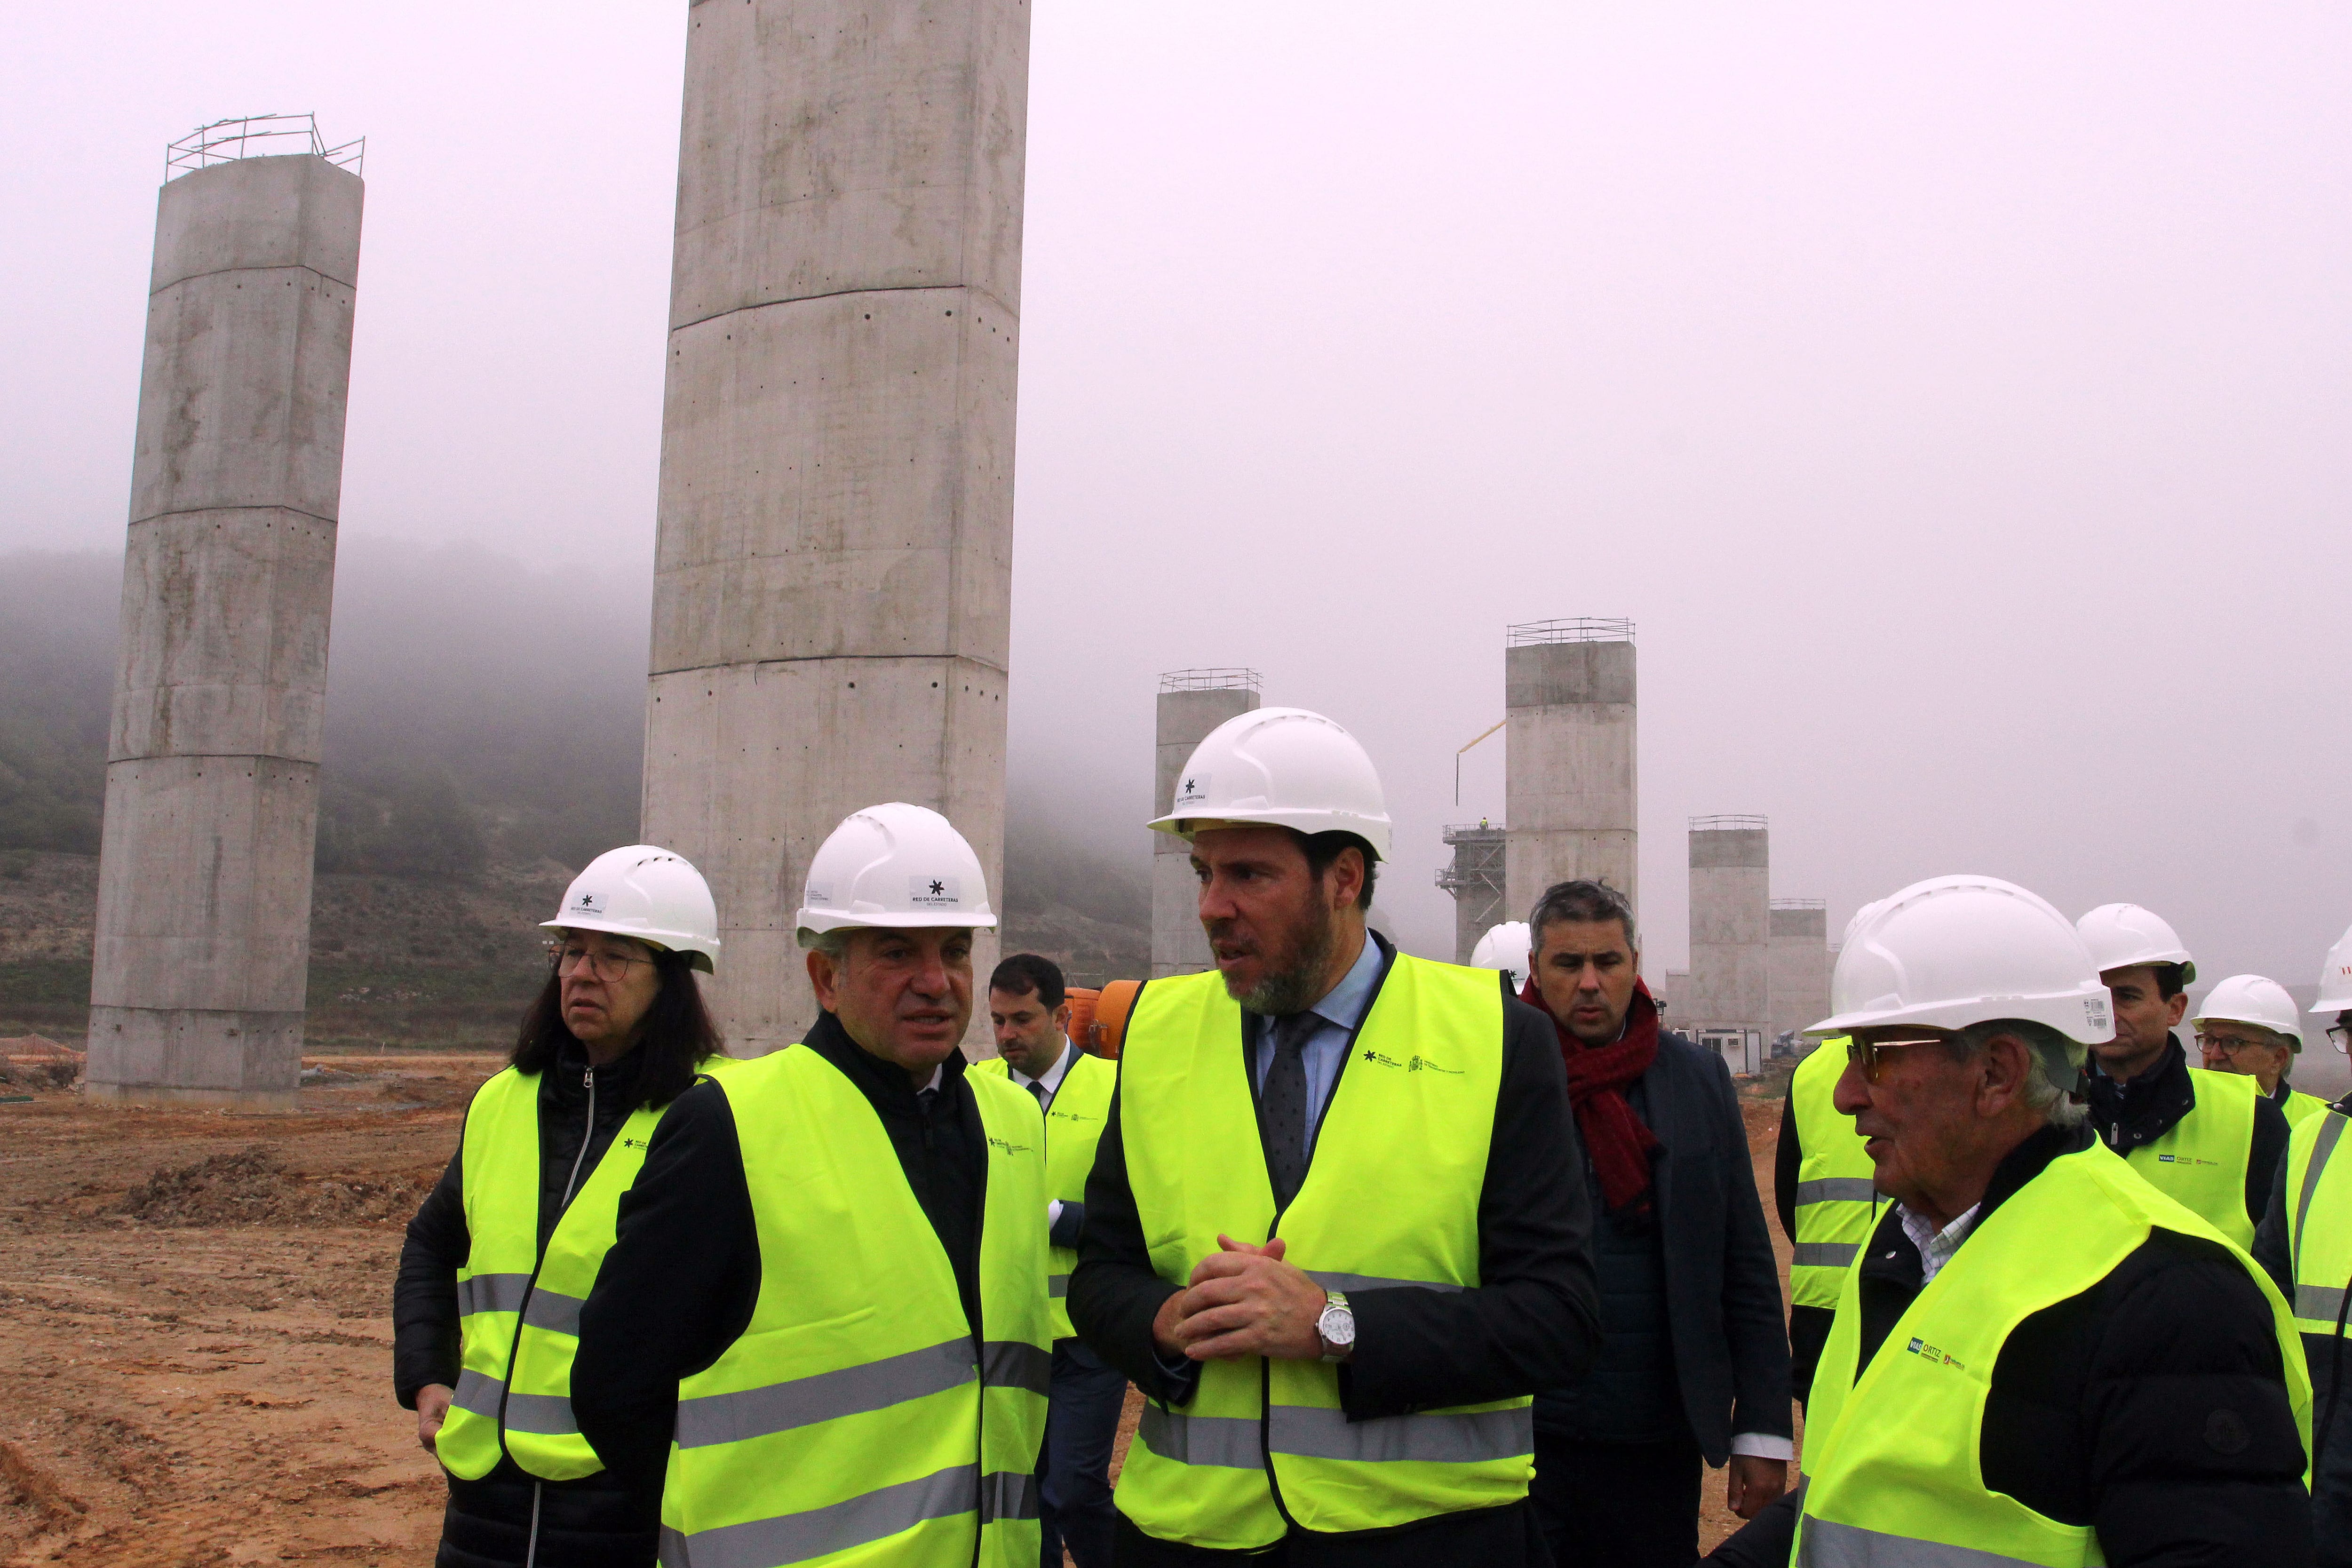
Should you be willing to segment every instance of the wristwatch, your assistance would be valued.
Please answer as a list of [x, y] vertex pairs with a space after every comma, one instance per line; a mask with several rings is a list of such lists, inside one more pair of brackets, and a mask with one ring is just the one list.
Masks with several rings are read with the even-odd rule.
[[1317, 1321], [1317, 1331], [1323, 1348], [1321, 1362], [1334, 1363], [1345, 1361], [1352, 1351], [1356, 1336], [1355, 1319], [1344, 1292], [1327, 1290], [1327, 1302]]

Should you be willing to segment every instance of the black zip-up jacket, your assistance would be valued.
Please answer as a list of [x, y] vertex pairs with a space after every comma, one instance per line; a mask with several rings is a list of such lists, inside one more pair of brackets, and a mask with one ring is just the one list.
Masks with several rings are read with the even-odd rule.
[[[533, 1520], [537, 1519], [536, 1560], [583, 1568], [641, 1568], [653, 1563], [657, 1544], [658, 1497], [603, 1473], [570, 1481], [538, 1482], [503, 1456], [496, 1468], [477, 1481], [448, 1476], [449, 1497], [436, 1561], [437, 1568], [509, 1568], [533, 1556]], [[462, 1199], [462, 1136], [459, 1149], [408, 1226], [394, 1292], [395, 1393], [403, 1407], [414, 1408], [418, 1390], [432, 1383], [454, 1387], [460, 1371], [457, 1273], [471, 1246]], [[541, 1075], [539, 1094], [538, 1247], [542, 1253], [564, 1206], [565, 1195], [586, 1183], [640, 1098], [635, 1087], [641, 1059], [635, 1052], [593, 1069], [577, 1043], [566, 1043], [553, 1069]]]
[[[2166, 1134], [2195, 1107], [2195, 1093], [2183, 1043], [2176, 1033], [2156, 1068], [2121, 1085], [2093, 1067], [2087, 1073], [2089, 1123], [2112, 1150], [2125, 1154]], [[2268, 1208], [2273, 1177], [2286, 1149], [2291, 1126], [2276, 1104], [2257, 1093], [2244, 1192], [2249, 1222], [2258, 1226]]]
[[[2352, 1357], [2337, 1334], [2304, 1331], [2300, 1335], [2313, 1391], [2314, 1478], [2312, 1487], [2315, 1533], [2319, 1568], [2352, 1568], [2352, 1399], [2343, 1398], [2340, 1384], [2352, 1375]], [[2296, 1297], [2287, 1223], [2289, 1205], [2307, 1202], [2303, 1187], [2293, 1185], [2284, 1156], [2273, 1184], [2270, 1205], [2256, 1235], [2253, 1254], [2292, 1308]], [[2331, 1106], [2329, 1114], [2352, 1114], [2352, 1094]], [[2352, 1292], [2352, 1280], [2344, 1280], [2343, 1287]]]
[[[581, 1431], [614, 1475], [659, 1497], [680, 1380], [712, 1364], [750, 1324], [764, 1267], [823, 1267], [824, 1259], [762, 1259], [734, 1118], [717, 1083], [692, 1088], [674, 1103], [655, 1131], [640, 1179], [621, 1204], [616, 1237], [582, 1313], [580, 1342], [572, 1371], [572, 1405]], [[827, 1012], [803, 1041], [849, 1078], [871, 1104], [898, 1155], [903, 1174], [950, 1259], [968, 1321], [979, 1332], [978, 1258], [985, 1184], [985, 1136], [961, 1052], [950, 1052], [928, 1116], [905, 1070], [867, 1054]]]
[[[1809, 1400], [1812, 1380], [1834, 1316], [1832, 1309], [1791, 1302], [1789, 1309], [1789, 1333], [1793, 1393], [1800, 1403]], [[1793, 1080], [1784, 1098], [1776, 1149], [1774, 1181], [1776, 1215], [1784, 1235], [1793, 1246], [1797, 1240], [1795, 1195], [1799, 1186], [1803, 1154], [1801, 1133], [1793, 1113]]]
[[[2158, 1229], [2092, 1289], [2024, 1318], [2004, 1344], [1993, 1370], [1978, 1444], [1983, 1483], [2063, 1523], [2093, 1526], [2110, 1568], [2306, 1568], [2313, 1563], [2309, 1501], [2303, 1486], [2304, 1449], [2284, 1384], [2284, 1366], [2266, 1297], [2228, 1250], [2203, 1239]], [[1861, 1360], [1865, 1366], [1922, 1289], [1923, 1264], [1891, 1205], [1860, 1264]], [[2062, 1155], [2089, 1147], [2088, 1128], [2038, 1131], [2000, 1163], [1952, 1268], [1981, 1232], [1983, 1219]], [[1706, 1559], [1725, 1568], [1780, 1568], [1788, 1563], [1801, 1499], [1795, 1492], [1778, 1501]], [[1852, 1375], [1824, 1364], [1822, 1375]]]

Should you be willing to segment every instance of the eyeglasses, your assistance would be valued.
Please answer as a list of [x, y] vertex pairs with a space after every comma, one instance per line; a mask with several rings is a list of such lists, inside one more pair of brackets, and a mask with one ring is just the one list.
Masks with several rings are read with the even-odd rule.
[[578, 947], [556, 947], [551, 943], [549, 950], [558, 976], [570, 979], [583, 970], [593, 979], [604, 982], [616, 982], [625, 978], [631, 964], [654, 963], [654, 959], [615, 952], [599, 952]]
[[2269, 1041], [2233, 1038], [2200, 1033], [2194, 1037], [2200, 1049], [2209, 1054], [2232, 1057], [2238, 1052], [2273, 1044]]
[[2328, 1026], [2326, 1033], [2335, 1050], [2339, 1054], [2347, 1054], [2347, 1026], [2341, 1025]]
[[1944, 1044], [1955, 1037], [1932, 1034], [1919, 1036], [1873, 1039], [1849, 1038], [1846, 1048], [1850, 1064], [1860, 1068], [1865, 1081], [1874, 1085], [1879, 1082], [1885, 1054], [1899, 1049], [1930, 1044]]

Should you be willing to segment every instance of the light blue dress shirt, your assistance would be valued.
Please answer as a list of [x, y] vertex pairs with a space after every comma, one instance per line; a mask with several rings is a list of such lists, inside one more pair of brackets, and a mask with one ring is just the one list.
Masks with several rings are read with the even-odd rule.
[[[1303, 1054], [1309, 1111], [1306, 1130], [1307, 1150], [1311, 1151], [1319, 1121], [1339, 1073], [1349, 1041], [1369, 1009], [1383, 961], [1381, 949], [1368, 931], [1360, 956], [1335, 987], [1307, 1011], [1322, 1021], [1305, 1044]], [[1273, 1020], [1264, 1016], [1248, 1015], [1253, 1041], [1255, 1081], [1261, 1092], [1275, 1055]]]

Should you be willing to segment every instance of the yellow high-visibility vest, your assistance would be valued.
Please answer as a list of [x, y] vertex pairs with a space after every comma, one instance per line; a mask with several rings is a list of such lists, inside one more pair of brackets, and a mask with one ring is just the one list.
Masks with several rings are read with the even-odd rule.
[[[509, 1068], [485, 1082], [469, 1106], [461, 1145], [462, 1197], [469, 1233], [469, 1258], [458, 1273], [462, 1376], [435, 1447], [446, 1467], [464, 1479], [478, 1479], [495, 1468], [503, 1451], [527, 1472], [549, 1479], [578, 1479], [604, 1468], [572, 1418], [570, 1378], [581, 1307], [613, 1242], [619, 1200], [634, 1184], [664, 1108], [641, 1107], [631, 1112], [557, 1220], [542, 1257], [537, 1244], [541, 1164], [537, 1105], [541, 1077]], [[730, 1058], [706, 1058], [698, 1070], [716, 1074], [736, 1065]]]
[[2293, 1089], [2290, 1085], [2286, 1093], [2275, 1100], [2292, 1129], [2318, 1115], [2327, 1112], [2331, 1108], [2329, 1102], [2318, 1097]]
[[2294, 1288], [2293, 1314], [2297, 1328], [2305, 1334], [2330, 1340], [2336, 1334], [2347, 1286], [2352, 1286], [2352, 1155], [2338, 1155], [2350, 1120], [2330, 1110], [2297, 1124], [2291, 1132], [2286, 1164], [2286, 1186], [2283, 1197]]
[[2203, 1218], [2242, 1250], [2252, 1246], [2253, 1224], [2245, 1207], [2248, 1168], [2252, 1159], [2253, 1125], [2260, 1084], [2252, 1077], [2189, 1068], [2196, 1104], [2176, 1123], [2157, 1140], [2121, 1152], [2135, 1170], [2158, 1189]]
[[1874, 1184], [1874, 1167], [1852, 1118], [1835, 1110], [1834, 1089], [1847, 1064], [1845, 1037], [1823, 1039], [1797, 1067], [1790, 1080], [1790, 1107], [1801, 1152], [1794, 1203], [1795, 1233], [1790, 1274], [1790, 1292], [1793, 1304], [1833, 1310], [1847, 1270], [1875, 1224], [1884, 1200]]
[[[1082, 1203], [1118, 1079], [1117, 1062], [1079, 1053], [1066, 1070], [1045, 1114], [1047, 1189], [1049, 1199]], [[1069, 1278], [1076, 1263], [1076, 1248], [1050, 1247], [1047, 1282], [1052, 1335], [1059, 1341], [1076, 1333], [1067, 1314], [1066, 1296]], [[971, 1070], [1009, 1079], [1008, 1065], [1002, 1057], [976, 1063]]]
[[[1502, 998], [1493, 973], [1397, 955], [1372, 1001], [1319, 1123], [1305, 1183], [1278, 1224], [1258, 1125], [1242, 1014], [1215, 972], [1150, 982], [1138, 997], [1123, 1045], [1119, 1097], [1129, 1177], [1156, 1273], [1179, 1287], [1223, 1235], [1255, 1242], [1280, 1234], [1289, 1260], [1328, 1289], [1349, 1291], [1409, 1285], [1448, 1291], [1479, 1286], [1478, 1214], [1503, 1062]], [[1360, 1531], [1514, 1502], [1526, 1496], [1533, 1465], [1530, 1397], [1353, 1422], [1343, 1415], [1335, 1365], [1250, 1358], [1202, 1363], [1196, 1396], [1181, 1410], [1149, 1405], [1116, 1489], [1118, 1510], [1148, 1536], [1216, 1550], [1260, 1548], [1283, 1537], [1289, 1520], [1312, 1531]]]
[[1045, 1290], [1046, 1194], [1043, 1126], [1034, 1100], [1000, 1077], [968, 1075], [988, 1145], [979, 1265], [981, 1332], [968, 1321], [949, 1257], [911, 1190], [887, 1135], [866, 1095], [822, 1055], [803, 1044], [743, 1065], [719, 1081], [737, 1126], [761, 1254], [760, 1288], [749, 1325], [710, 1367], [682, 1380], [662, 1506], [662, 1560], [667, 1568], [772, 1567], [817, 1560], [919, 1568], [1034, 1568], [1042, 1549], [1034, 1470], [1043, 1437], [1051, 1358]]
[[2267, 1298], [2284, 1359], [2290, 1398], [2309, 1452], [2310, 1389], [2285, 1305], [2261, 1269], [2212, 1226], [2153, 1188], [2103, 1144], [2061, 1156], [1982, 1221], [1913, 1302], [1856, 1377], [1861, 1348], [1859, 1271], [1849, 1271], [1812, 1392], [1803, 1460], [1808, 1478], [1791, 1563], [1801, 1568], [1912, 1568], [1967, 1563], [1971, 1567], [2083, 1568], [2104, 1561], [2092, 1527], [2063, 1523], [1984, 1485], [1979, 1462], [1979, 1429], [1995, 1365], [2004, 1343], [2025, 1317], [2091, 1289], [2159, 1227], [2223, 1244]]

